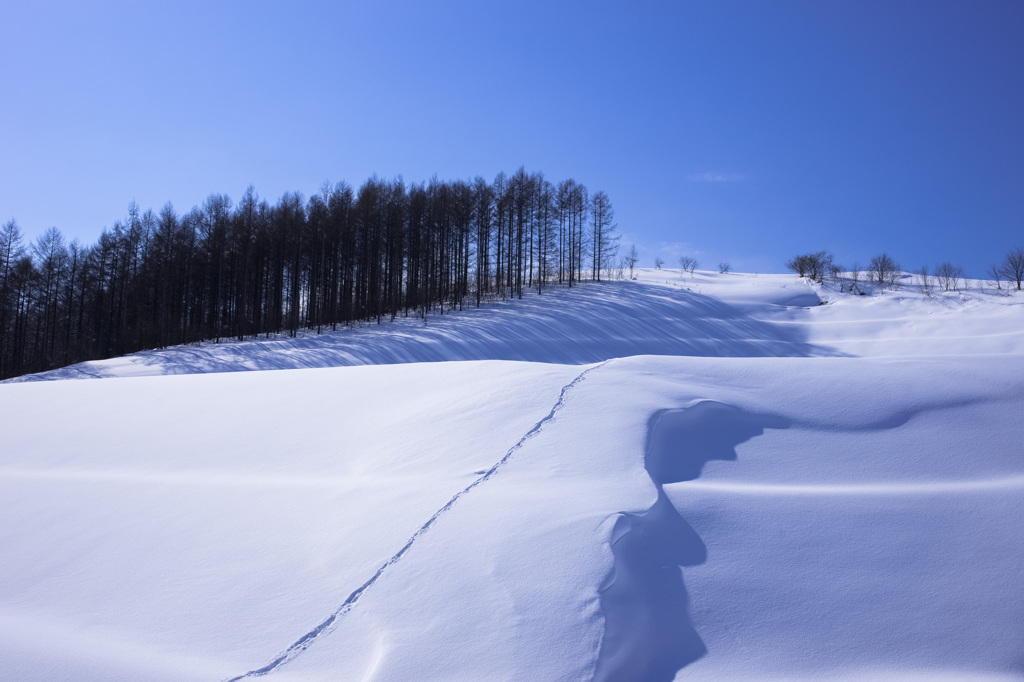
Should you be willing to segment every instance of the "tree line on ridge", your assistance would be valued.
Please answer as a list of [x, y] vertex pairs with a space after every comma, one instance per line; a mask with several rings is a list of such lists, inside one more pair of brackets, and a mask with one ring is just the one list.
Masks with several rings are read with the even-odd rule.
[[482, 178], [413, 184], [371, 177], [356, 191], [346, 184], [326, 185], [310, 198], [287, 192], [272, 206], [249, 187], [236, 205], [224, 194], [215, 194], [180, 216], [169, 203], [156, 213], [131, 203], [126, 218], [103, 231], [95, 245], [67, 242], [56, 227], [26, 245], [14, 218], [0, 227], [0, 378], [149, 349], [207, 340], [238, 339], [283, 332], [295, 336], [302, 328], [319, 332], [346, 324], [459, 309], [489, 300], [522, 297], [524, 290], [558, 284], [569, 286], [610, 275], [617, 247], [613, 207], [607, 195], [570, 179], [555, 183], [521, 168], [510, 176], [501, 172], [491, 184]]

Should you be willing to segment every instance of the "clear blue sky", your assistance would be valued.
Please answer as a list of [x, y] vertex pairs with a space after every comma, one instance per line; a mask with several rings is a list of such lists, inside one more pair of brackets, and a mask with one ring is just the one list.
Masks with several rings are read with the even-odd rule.
[[779, 271], [794, 253], [828, 248], [847, 266], [885, 250], [907, 269], [951, 260], [975, 275], [1024, 241], [1024, 4], [1018, 0], [825, 1], [535, 2], [179, 2], [8, 2], [0, 26], [0, 221], [14, 216], [30, 239], [52, 225], [88, 244], [125, 213], [130, 199], [156, 211], [169, 200], [182, 212], [216, 191], [237, 199], [250, 182], [271, 203], [287, 190], [314, 194], [326, 179], [358, 185], [372, 174], [411, 180], [487, 177], [523, 166], [555, 180], [571, 177], [610, 194], [625, 245], [635, 241], [647, 266], [659, 253], [671, 264], [683, 253], [696, 255], [708, 268], [724, 260], [740, 271]]

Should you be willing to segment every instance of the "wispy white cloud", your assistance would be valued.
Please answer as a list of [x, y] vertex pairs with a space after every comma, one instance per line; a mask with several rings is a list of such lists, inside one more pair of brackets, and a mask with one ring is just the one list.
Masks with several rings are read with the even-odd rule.
[[729, 173], [713, 171], [708, 171], [690, 175], [689, 180], [695, 182], [711, 182], [715, 183], [726, 182], [738, 182], [744, 180], [744, 176], [736, 173]]
[[663, 257], [670, 262], [675, 262], [680, 255], [703, 256], [704, 252], [694, 245], [688, 242], [667, 242], [661, 241], [652, 250]]

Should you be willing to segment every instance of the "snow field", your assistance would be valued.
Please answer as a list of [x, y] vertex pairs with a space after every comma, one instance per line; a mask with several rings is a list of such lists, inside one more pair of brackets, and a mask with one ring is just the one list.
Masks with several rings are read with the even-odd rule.
[[[579, 371], [575, 368], [468, 363], [453, 367], [437, 365], [303, 372], [255, 373], [22, 385], [4, 393], [6, 455], [0, 473], [5, 559], [0, 568], [4, 622], [0, 646], [20, 666], [7, 671], [19, 679], [157, 679], [221, 679], [279, 648], [282, 635], [308, 630], [311, 620], [367, 578], [425, 519], [494, 460], [550, 407], [562, 385]], [[18, 622], [67, 622], [61, 638], [24, 638], [19, 634]], [[143, 657], [150, 668], [136, 667], [118, 652], [150, 647], [161, 655]], [[71, 642], [76, 652], [54, 663], [53, 641]], [[74, 644], [75, 638], [96, 636], [111, 644], [109, 656], [102, 648]], [[59, 416], [60, 428], [43, 429], [39, 415]], [[409, 391], [407, 381], [434, 389]]]
[[[4, 677], [25, 680], [228, 680], [265, 667], [267, 680], [1019, 679], [1024, 673], [1024, 538], [1017, 528], [1024, 512], [1024, 329], [1017, 298], [984, 291], [929, 296], [912, 288], [855, 298], [787, 276], [640, 271], [639, 281], [588, 286], [467, 313], [310, 338], [171, 349], [59, 370], [37, 378], [132, 375], [100, 381], [37, 381], [0, 385], [4, 451], [0, 459], [0, 652]], [[238, 370], [323, 366], [286, 372]]]

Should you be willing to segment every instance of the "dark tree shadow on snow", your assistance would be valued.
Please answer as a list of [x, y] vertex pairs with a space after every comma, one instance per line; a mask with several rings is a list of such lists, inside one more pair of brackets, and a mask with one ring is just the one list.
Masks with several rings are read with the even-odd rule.
[[[353, 328], [318, 334], [304, 332], [297, 338], [282, 336], [188, 346], [140, 352], [131, 356], [132, 362], [149, 368], [149, 373], [180, 374], [469, 360], [506, 360], [571, 364], [590, 364], [614, 358], [642, 355], [718, 357], [800, 357], [841, 355], [833, 349], [810, 343], [800, 326], [774, 322], [762, 316], [779, 305], [737, 305], [694, 292], [626, 282], [611, 282], [568, 288], [551, 288], [542, 295], [530, 294], [522, 300], [497, 303], [450, 314], [430, 316], [428, 322], [416, 317], [401, 317], [387, 324], [358, 324]], [[21, 381], [60, 378], [90, 378], [119, 373], [100, 360], [17, 379]], [[818, 298], [809, 290], [784, 301], [787, 305], [816, 306]]]
[[752, 414], [719, 402], [705, 401], [685, 409], [664, 410], [654, 415], [649, 422], [645, 466], [658, 490], [657, 502], [641, 514], [622, 514], [616, 522], [612, 537], [614, 568], [601, 593], [600, 600], [606, 623], [594, 680], [605, 681], [669, 682], [680, 669], [704, 656], [708, 650], [692, 623], [682, 567], [699, 565], [707, 560], [707, 549], [701, 538], [671, 504], [662, 485], [699, 478], [704, 465], [711, 460], [736, 461], [736, 446], [763, 433], [765, 428], [787, 428], [790, 422], [780, 417]]

